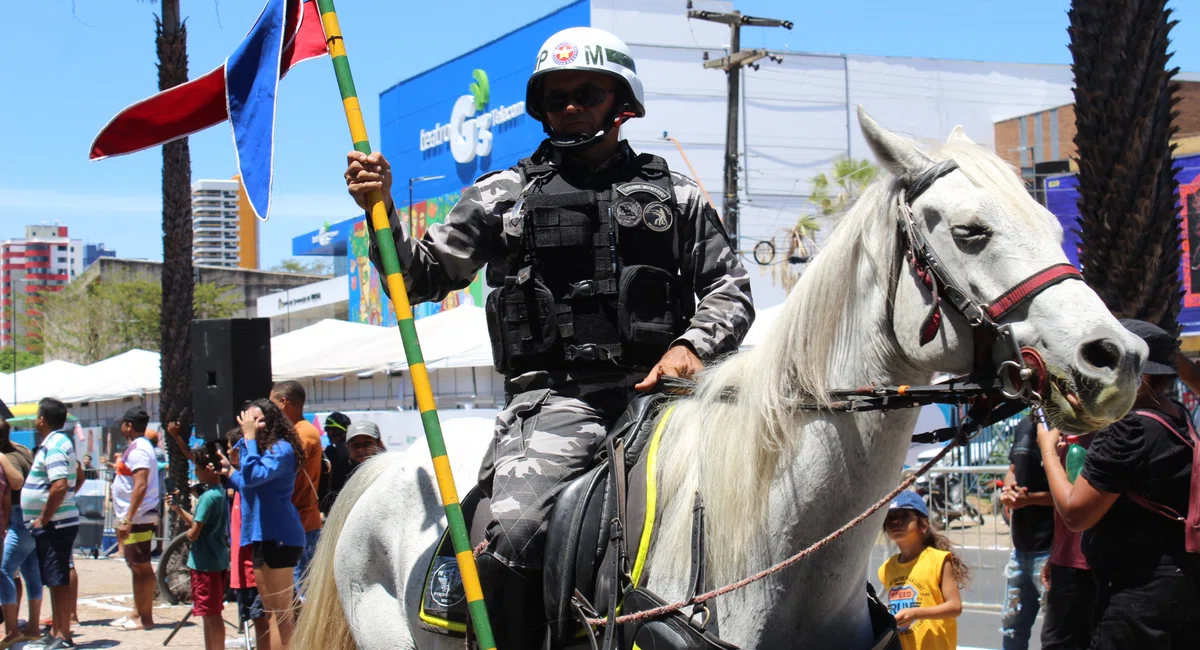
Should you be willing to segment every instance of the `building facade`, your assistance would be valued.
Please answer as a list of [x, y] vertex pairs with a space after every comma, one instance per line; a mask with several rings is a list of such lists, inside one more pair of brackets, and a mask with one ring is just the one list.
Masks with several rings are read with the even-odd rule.
[[235, 175], [232, 179], [238, 183], [238, 210], [239, 214], [238, 225], [239, 248], [238, 261], [238, 267], [245, 269], [259, 269], [259, 221], [255, 216], [244, 186], [241, 182], [239, 175]]
[[29, 337], [36, 337], [36, 327], [29, 327], [29, 319], [37, 319], [41, 314], [38, 305], [42, 293], [59, 291], [83, 272], [84, 250], [82, 240], [70, 238], [67, 227], [58, 224], [48, 225], [26, 225], [24, 238], [6, 240], [0, 243], [0, 345], [9, 346], [15, 341], [20, 348], [31, 348]]
[[117, 257], [116, 251], [108, 249], [103, 242], [99, 244], [85, 244], [83, 268], [87, 268], [98, 259], [102, 257]]
[[[995, 125], [995, 152], [1027, 176], [1033, 175], [1035, 165], [1058, 161], [1068, 161], [1078, 158], [1074, 140], [1076, 133], [1074, 103], [1067, 103], [998, 121]], [[1179, 113], [1173, 122], [1178, 129], [1176, 137], [1184, 138], [1200, 134], [1200, 81], [1179, 81], [1180, 88], [1175, 109]], [[1195, 77], [1185, 73], [1182, 77]]]
[[193, 263], [230, 268], [258, 269], [258, 222], [249, 204], [240, 180], [236, 177], [230, 180], [196, 180], [192, 186], [193, 234]]

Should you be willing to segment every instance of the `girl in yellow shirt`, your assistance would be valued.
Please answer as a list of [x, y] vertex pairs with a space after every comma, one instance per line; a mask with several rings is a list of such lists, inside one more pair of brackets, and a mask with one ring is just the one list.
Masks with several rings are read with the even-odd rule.
[[881, 565], [878, 572], [891, 612], [896, 620], [903, 650], [955, 650], [957, 646], [957, 619], [962, 610], [959, 588], [969, 582], [969, 570], [960, 558], [950, 551], [950, 541], [933, 531], [924, 501], [914, 491], [900, 493], [890, 506], [883, 525], [884, 532], [898, 547], [900, 552]]

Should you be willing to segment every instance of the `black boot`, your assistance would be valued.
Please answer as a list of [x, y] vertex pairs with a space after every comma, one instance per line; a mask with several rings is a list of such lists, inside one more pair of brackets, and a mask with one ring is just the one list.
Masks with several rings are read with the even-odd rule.
[[484, 598], [497, 650], [537, 650], [545, 645], [546, 627], [542, 596], [542, 572], [511, 568], [491, 553], [486, 552], [477, 557], [477, 564], [484, 591]]

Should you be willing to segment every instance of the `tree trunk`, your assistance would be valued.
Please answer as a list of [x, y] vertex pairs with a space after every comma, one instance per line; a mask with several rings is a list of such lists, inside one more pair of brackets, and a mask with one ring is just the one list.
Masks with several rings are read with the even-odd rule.
[[1069, 31], [1075, 81], [1076, 142], [1079, 166], [1080, 258], [1083, 275], [1114, 315], [1150, 321], [1177, 335], [1177, 317], [1181, 307], [1180, 248], [1181, 227], [1177, 206], [1177, 188], [1170, 140], [1178, 129], [1172, 123], [1178, 83], [1172, 80], [1179, 68], [1167, 68], [1170, 29], [1175, 25], [1164, 0], [1072, 0]]
[[[163, 235], [162, 302], [160, 318], [161, 350], [161, 422], [180, 420], [182, 436], [190, 437], [191, 409], [190, 327], [193, 313], [193, 289], [191, 187], [190, 157], [187, 137], [163, 145], [163, 177], [162, 181]], [[179, 0], [162, 0], [162, 17], [156, 19], [159, 89], [164, 90], [187, 81], [186, 25], [181, 22]], [[188, 479], [188, 461], [175, 445], [165, 440], [169, 456], [169, 475], [177, 486], [186, 486]], [[172, 528], [176, 533], [181, 532], [181, 520], [175, 519]], [[188, 503], [188, 491], [183, 490], [184, 503]]]

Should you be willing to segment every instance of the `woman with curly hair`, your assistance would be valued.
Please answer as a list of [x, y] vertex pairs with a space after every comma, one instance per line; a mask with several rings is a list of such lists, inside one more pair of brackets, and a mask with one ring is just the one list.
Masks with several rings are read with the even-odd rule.
[[265, 609], [274, 614], [284, 650], [289, 648], [294, 626], [294, 595], [293, 570], [303, 549], [305, 534], [298, 511], [291, 501], [298, 469], [304, 465], [304, 452], [294, 428], [277, 406], [265, 398], [252, 401], [238, 418], [242, 437], [233, 448], [241, 460], [236, 470], [222, 457], [223, 471], [241, 495], [242, 511], [242, 544], [251, 544], [255, 577]]

